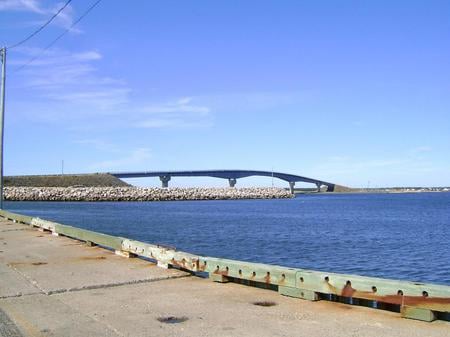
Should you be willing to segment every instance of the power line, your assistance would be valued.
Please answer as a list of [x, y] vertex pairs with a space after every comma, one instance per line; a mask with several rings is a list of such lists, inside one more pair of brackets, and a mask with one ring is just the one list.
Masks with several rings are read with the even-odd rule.
[[8, 47], [7, 48], [7, 49], [11, 49], [19, 46], [26, 42], [36, 35], [52, 22], [70, 3], [73, 0], [68, 0], [52, 17], [39, 28], [27, 37], [24, 39]]
[[73, 22], [71, 26], [64, 31], [59, 35], [52, 41], [38, 54], [22, 65], [20, 67], [16, 68], [15, 72], [22, 70], [24, 68], [33, 62], [40, 57], [43, 53], [49, 49], [66, 34], [77, 24], [93, 10], [102, 0], [97, 0], [76, 20]]

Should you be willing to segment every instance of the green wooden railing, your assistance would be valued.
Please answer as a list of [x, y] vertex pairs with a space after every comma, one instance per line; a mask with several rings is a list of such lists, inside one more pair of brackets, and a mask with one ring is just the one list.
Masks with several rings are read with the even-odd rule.
[[118, 254], [128, 256], [138, 256], [154, 260], [162, 267], [174, 267], [200, 274], [207, 273], [212, 280], [218, 282], [238, 282], [242, 284], [276, 290], [283, 295], [314, 301], [322, 299], [369, 306], [374, 308], [396, 310], [400, 311], [402, 317], [427, 321], [432, 321], [436, 319], [443, 319], [447, 320], [450, 315], [450, 286], [412, 282], [379, 278], [340, 274], [263, 264], [201, 256], [179, 251], [174, 248], [142, 242], [125, 238], [100, 233], [41, 219], [0, 210], [0, 216], [13, 221], [50, 231], [56, 235], [61, 235], [86, 242], [90, 245], [98, 245], [115, 250]]

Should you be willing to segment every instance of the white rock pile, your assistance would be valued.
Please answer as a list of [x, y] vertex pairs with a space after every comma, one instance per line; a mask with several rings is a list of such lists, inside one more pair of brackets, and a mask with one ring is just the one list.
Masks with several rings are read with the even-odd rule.
[[163, 201], [186, 200], [214, 200], [237, 199], [262, 199], [291, 198], [292, 196], [289, 191], [279, 188], [177, 188], [149, 188], [127, 187], [5, 187], [4, 192], [5, 200], [16, 201]]

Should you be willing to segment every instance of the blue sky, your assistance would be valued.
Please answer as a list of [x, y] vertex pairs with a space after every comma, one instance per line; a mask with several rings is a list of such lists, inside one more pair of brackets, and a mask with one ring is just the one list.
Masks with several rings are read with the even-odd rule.
[[[94, 0], [73, 0], [57, 19], [36, 37], [8, 53], [8, 69], [5, 144], [5, 175], [59, 173], [64, 159], [66, 173], [135, 170], [158, 170], [234, 168], [272, 170], [309, 176], [350, 186], [450, 185], [450, 43], [450, 1], [121, 1], [104, 0], [78, 25], [52, 48], [42, 54], [42, 48], [71, 24]], [[0, 0], [0, 45], [9, 45], [27, 36], [62, 6], [61, 1], [17, 0]], [[222, 180], [179, 178], [172, 181], [173, 185], [226, 185]], [[272, 184], [266, 177], [238, 180], [238, 186]], [[19, 72], [14, 70], [37, 53], [42, 56]], [[146, 185], [160, 184], [156, 179], [138, 181]]]

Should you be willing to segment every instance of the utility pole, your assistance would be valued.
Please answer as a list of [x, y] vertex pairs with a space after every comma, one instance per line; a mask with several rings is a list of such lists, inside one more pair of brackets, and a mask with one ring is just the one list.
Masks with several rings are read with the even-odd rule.
[[5, 93], [6, 71], [6, 47], [3, 47], [0, 51], [0, 57], [2, 65], [1, 83], [0, 104], [0, 209], [3, 209], [3, 151], [4, 129], [4, 122], [5, 100]]
[[61, 163], [61, 175], [64, 175], [64, 160], [62, 160]]

